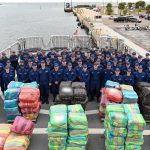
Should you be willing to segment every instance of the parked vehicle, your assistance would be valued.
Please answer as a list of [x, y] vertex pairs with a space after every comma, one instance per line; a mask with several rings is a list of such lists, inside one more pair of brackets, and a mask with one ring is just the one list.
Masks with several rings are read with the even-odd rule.
[[120, 17], [114, 18], [114, 22], [128, 22], [128, 17], [122, 16], [118, 16]]
[[109, 19], [111, 20], [113, 20], [118, 17], [116, 16], [110, 16]]
[[143, 21], [141, 20], [140, 20], [134, 17], [129, 17], [128, 20], [130, 22], [137, 23], [141, 23]]

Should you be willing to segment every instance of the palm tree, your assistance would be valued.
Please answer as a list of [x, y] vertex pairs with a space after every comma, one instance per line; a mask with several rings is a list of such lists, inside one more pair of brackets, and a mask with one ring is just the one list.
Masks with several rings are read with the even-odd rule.
[[120, 3], [119, 3], [118, 7], [120, 11], [120, 15], [122, 15], [122, 11], [125, 9], [126, 3], [124, 2]]

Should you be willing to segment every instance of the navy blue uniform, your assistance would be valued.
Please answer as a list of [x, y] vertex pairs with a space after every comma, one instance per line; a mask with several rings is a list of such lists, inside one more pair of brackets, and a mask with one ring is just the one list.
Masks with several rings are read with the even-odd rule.
[[134, 84], [134, 76], [132, 75], [129, 76], [125, 75], [123, 77], [123, 82], [124, 84], [133, 86]]
[[38, 78], [38, 70], [34, 71], [33, 69], [31, 70], [30, 70], [29, 74], [29, 78], [30, 82], [37, 82]]
[[64, 80], [67, 81], [75, 81], [76, 77], [76, 73], [74, 69], [68, 70], [70, 69], [66, 69], [64, 72]]
[[81, 82], [84, 82], [86, 86], [87, 95], [90, 91], [90, 87], [89, 89], [90, 81], [90, 73], [87, 69], [86, 73], [84, 70], [82, 70], [79, 78]]
[[24, 68], [22, 69], [19, 67], [17, 70], [17, 77], [19, 82], [21, 82], [25, 83], [29, 82], [29, 74], [28, 70]]
[[149, 82], [150, 84], [150, 70], [147, 70], [146, 72], [146, 76], [147, 82]]
[[14, 66], [15, 71], [16, 70], [18, 63], [18, 56], [16, 55], [11, 55], [10, 57], [10, 61], [13, 68]]
[[111, 77], [111, 81], [117, 82], [121, 84], [123, 83], [123, 79], [122, 75], [116, 76], [117, 75], [112, 75]]
[[8, 73], [4, 72], [3, 74], [4, 88], [6, 90], [8, 85], [11, 81], [15, 81], [14, 74], [15, 73], [10, 72]]
[[79, 65], [75, 67], [76, 76], [76, 80], [79, 81], [80, 74], [83, 68], [83, 66], [79, 66]]
[[102, 83], [101, 78], [101, 71], [99, 69], [95, 70], [94, 69], [93, 67], [90, 71], [90, 75], [91, 79], [90, 80], [90, 84], [91, 98], [93, 99], [96, 94], [97, 100], [100, 96], [100, 93], [101, 81]]
[[50, 72], [48, 68], [42, 69], [41, 67], [38, 71], [37, 83], [39, 84], [40, 91], [41, 97], [41, 101], [44, 102], [48, 101], [49, 93], [49, 86], [50, 76]]
[[59, 71], [52, 70], [50, 74], [50, 82], [52, 85], [52, 93], [55, 100], [56, 96], [59, 92], [59, 85], [63, 78], [63, 74], [62, 71], [58, 70]]
[[135, 83], [142, 82], [146, 82], [146, 75], [143, 71], [142, 73], [137, 72], [134, 74], [135, 82]]
[[105, 83], [108, 81], [106, 80], [110, 80], [112, 75], [114, 74], [114, 71], [111, 69], [105, 69], [104, 72], [103, 84], [102, 82], [103, 86], [105, 86]]
[[4, 92], [4, 87], [3, 76], [2, 78], [4, 71], [4, 66], [1, 62], [0, 64], [0, 84], [2, 92]]

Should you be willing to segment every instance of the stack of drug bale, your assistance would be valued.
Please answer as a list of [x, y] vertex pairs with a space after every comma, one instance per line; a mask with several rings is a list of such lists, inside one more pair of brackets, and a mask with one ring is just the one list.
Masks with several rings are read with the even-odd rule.
[[14, 121], [13, 125], [11, 127], [11, 132], [7, 138], [5, 143], [4, 146], [4, 150], [27, 150], [30, 143], [30, 139], [34, 128], [34, 123], [31, 121], [25, 119], [25, 118], [17, 116]]
[[66, 150], [74, 150], [72, 149], [76, 150], [76, 149], [80, 150], [84, 150], [86, 149], [86, 145], [88, 140], [88, 123], [87, 118], [81, 105], [79, 104], [75, 105], [72, 105], [68, 106], [68, 129], [69, 127], [68, 132], [69, 132], [67, 142], [67, 146]]
[[10, 131], [11, 125], [9, 124], [0, 124], [0, 150], [3, 150], [4, 148], [4, 146], [5, 142], [11, 131], [11, 129]]
[[150, 83], [143, 82], [139, 82], [136, 86], [136, 91], [138, 95], [139, 99], [139, 104], [141, 112], [144, 118], [147, 122], [150, 122]]
[[146, 126], [146, 125], [145, 121], [143, 117], [140, 113], [140, 112], [139, 108], [137, 104], [124, 104], [124, 109], [128, 119], [127, 126], [128, 131], [125, 144], [125, 149], [130, 150], [141, 150], [141, 146], [142, 146], [144, 142], [143, 133], [144, 129]]
[[125, 146], [125, 141], [127, 134], [127, 117], [125, 113], [124, 108], [122, 104], [116, 104], [112, 105], [107, 105], [106, 109], [106, 113], [104, 122], [105, 132], [105, 144], [106, 150], [123, 150], [125, 149], [124, 144]]
[[23, 85], [21, 82], [17, 82], [13, 81], [8, 85], [8, 89], [4, 92], [4, 109], [7, 114], [7, 118], [8, 122], [13, 122], [13, 120], [17, 117], [15, 116], [19, 116], [21, 115], [18, 105], [18, 99], [20, 92], [20, 90]]
[[73, 100], [73, 90], [71, 86], [71, 82], [69, 81], [64, 81], [62, 82], [61, 83], [59, 89], [59, 95], [57, 95], [55, 102], [55, 104], [63, 104], [70, 105], [72, 100]]
[[137, 103], [138, 99], [138, 95], [137, 94], [134, 90], [132, 86], [127, 85], [123, 85], [121, 86], [123, 98], [123, 103], [128, 104], [133, 103]]
[[66, 143], [68, 134], [67, 121], [67, 106], [62, 104], [63, 105], [55, 105], [50, 107], [50, 121], [48, 123], [48, 142], [49, 140], [48, 145], [50, 150], [66, 150]]
[[106, 83], [105, 88], [102, 89], [101, 92], [102, 93], [100, 102], [99, 113], [101, 119], [102, 121], [105, 117], [106, 106], [109, 104], [114, 104], [123, 102], [122, 101], [122, 93], [120, 89], [120, 84], [116, 82], [110, 81], [108, 80]]
[[30, 83], [26, 84], [24, 84], [26, 85], [22, 87], [21, 90], [19, 97], [19, 106], [21, 109], [21, 111], [24, 117], [27, 119], [34, 121], [36, 121], [37, 117], [38, 117], [41, 106], [41, 103], [39, 101], [40, 96], [40, 92], [39, 89], [35, 88], [37, 87], [35, 83], [34, 84]]
[[85, 83], [83, 82], [72, 82], [73, 93], [74, 97], [73, 102], [72, 100], [71, 104], [81, 104], [84, 109], [84, 111], [88, 102], [87, 91], [86, 93]]

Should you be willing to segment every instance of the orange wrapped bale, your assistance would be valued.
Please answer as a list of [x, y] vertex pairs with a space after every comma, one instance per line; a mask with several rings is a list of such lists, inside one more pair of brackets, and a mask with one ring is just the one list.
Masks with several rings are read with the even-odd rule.
[[22, 109], [23, 108], [36, 108], [38, 105], [38, 101], [33, 102], [35, 103], [22, 102], [19, 103], [19, 107]]
[[40, 96], [40, 92], [39, 89], [30, 87], [22, 87], [21, 90], [19, 97], [19, 99], [21, 102], [25, 102], [32, 103], [39, 100]]
[[122, 92], [120, 90], [113, 88], [106, 88], [105, 93], [108, 100], [118, 103], [121, 103], [123, 99], [122, 96]]

